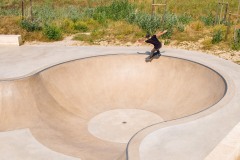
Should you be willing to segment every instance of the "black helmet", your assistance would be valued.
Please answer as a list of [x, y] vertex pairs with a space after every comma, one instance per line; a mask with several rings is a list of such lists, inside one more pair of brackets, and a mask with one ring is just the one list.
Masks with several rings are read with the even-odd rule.
[[148, 32], [145, 37], [146, 38], [150, 38], [150, 36], [151, 36], [149, 32]]

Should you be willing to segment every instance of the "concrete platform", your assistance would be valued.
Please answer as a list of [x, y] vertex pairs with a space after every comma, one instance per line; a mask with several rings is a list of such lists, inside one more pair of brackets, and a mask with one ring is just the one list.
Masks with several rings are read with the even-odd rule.
[[22, 35], [0, 35], [0, 45], [14, 45], [19, 46], [23, 44], [23, 42], [21, 36]]
[[[240, 120], [240, 106], [238, 102], [240, 98], [240, 67], [234, 63], [212, 56], [197, 52], [166, 48], [163, 56], [149, 63], [144, 62], [146, 55], [140, 55], [136, 52], [144, 52], [150, 49], [145, 47], [98, 47], [94, 46], [84, 47], [37, 46], [24, 46], [20, 47], [1, 47], [0, 52], [0, 98], [0, 130], [5, 137], [10, 137], [29, 130], [22, 139], [35, 139], [39, 143], [43, 144], [47, 149], [35, 143], [32, 149], [25, 145], [12, 149], [6, 149], [12, 143], [11, 138], [0, 141], [0, 145], [6, 148], [0, 151], [0, 158], [6, 160], [11, 155], [17, 159], [25, 159], [28, 154], [31, 160], [38, 155], [29, 153], [36, 151], [46, 156], [52, 154], [56, 158], [76, 159], [89, 160], [101, 159], [108, 160], [118, 159], [139, 160], [190, 160], [201, 160], [207, 157], [210, 153], [234, 127]], [[26, 154], [17, 154], [21, 152]]]

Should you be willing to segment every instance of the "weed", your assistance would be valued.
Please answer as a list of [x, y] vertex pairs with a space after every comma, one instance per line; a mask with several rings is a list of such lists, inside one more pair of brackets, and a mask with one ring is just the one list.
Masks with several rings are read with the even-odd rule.
[[57, 18], [57, 17], [56, 13], [52, 7], [53, 6], [46, 5], [42, 5], [44, 6], [38, 6], [34, 7], [33, 11], [34, 17], [40, 20], [44, 23], [49, 23], [53, 21], [53, 20]]
[[180, 23], [178, 23], [177, 27], [178, 31], [183, 32], [184, 32], [185, 28], [184, 24]]
[[38, 31], [42, 29], [42, 28], [39, 23], [38, 21], [23, 20], [20, 22], [20, 26], [24, 29], [29, 32]]
[[71, 7], [67, 7], [65, 11], [62, 12], [64, 13], [68, 13], [64, 16], [66, 16], [66, 18], [70, 18], [73, 22], [77, 22], [82, 16], [82, 15], [79, 10], [79, 9], [73, 6], [69, 6]]
[[62, 39], [62, 33], [60, 29], [61, 28], [56, 27], [58, 26], [45, 24], [43, 28], [43, 34], [50, 40], [58, 40]]
[[232, 49], [235, 50], [240, 50], [240, 29], [238, 29], [235, 34], [235, 40], [232, 45]]
[[73, 21], [68, 19], [64, 19], [61, 23], [61, 30], [65, 31], [67, 33], [73, 33], [74, 31], [74, 22]]
[[223, 39], [223, 32], [220, 30], [218, 30], [213, 33], [212, 44], [215, 44], [221, 42]]
[[206, 16], [204, 16], [200, 18], [203, 23], [207, 26], [213, 26], [215, 22], [215, 18], [212, 14], [211, 12], [210, 14], [209, 14]]
[[183, 14], [179, 16], [178, 17], [178, 22], [185, 25], [190, 23], [192, 20], [192, 19], [191, 15], [190, 15], [186, 13]]
[[162, 23], [161, 28], [163, 30], [167, 29], [168, 31], [167, 33], [163, 35], [163, 38], [170, 39], [171, 39], [171, 38], [173, 34], [174, 28], [177, 27], [178, 19], [176, 15], [171, 13], [167, 13], [165, 16], [164, 22]]
[[161, 18], [158, 16], [153, 16], [149, 14], [143, 13], [134, 13], [130, 14], [127, 18], [127, 21], [130, 23], [138, 25], [138, 26], [146, 32], [148, 32], [152, 34], [156, 32], [159, 28], [160, 30], [161, 24]]
[[84, 32], [88, 31], [88, 27], [86, 23], [82, 21], [79, 21], [74, 24], [74, 29], [80, 31]]
[[169, 45], [170, 44], [170, 40], [168, 39], [167, 39], [164, 41], [164, 45]]
[[95, 9], [92, 15], [94, 19], [101, 23], [103, 23], [107, 20], [105, 19], [120, 20], [125, 19], [126, 17], [134, 11], [134, 6], [126, 0], [115, 0], [117, 1], [113, 1], [110, 5], [106, 6], [100, 6]]

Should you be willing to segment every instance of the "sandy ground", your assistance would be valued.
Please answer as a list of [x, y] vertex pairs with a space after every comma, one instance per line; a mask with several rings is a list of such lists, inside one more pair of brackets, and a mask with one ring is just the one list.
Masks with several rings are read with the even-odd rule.
[[[189, 50], [200, 51], [204, 52], [205, 53], [215, 55], [224, 59], [233, 61], [235, 63], [240, 64], [240, 51], [226, 50], [222, 50], [218, 48], [216, 48], [209, 50], [202, 50], [202, 45], [200, 41], [198, 42], [183, 42], [176, 44], [175, 45], [174, 41], [167, 45], [164, 45], [164, 47], [176, 48]], [[25, 45], [52, 45], [71, 46], [89, 46], [89, 44], [81, 41], [72, 40], [73, 36], [68, 36], [61, 41], [51, 42], [39, 42], [35, 41], [31, 42], [25, 42]], [[150, 45], [144, 44], [138, 42], [134, 43], [129, 42], [125, 43], [122, 43], [118, 41], [114, 41], [110, 42], [106, 41], [101, 41], [99, 42], [98, 42], [94, 45], [107, 46], [147, 46], [151, 47]]]

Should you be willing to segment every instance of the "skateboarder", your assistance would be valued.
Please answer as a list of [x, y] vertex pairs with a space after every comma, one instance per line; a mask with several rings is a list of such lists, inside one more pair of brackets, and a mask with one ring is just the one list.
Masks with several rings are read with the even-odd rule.
[[162, 47], [162, 43], [158, 40], [158, 36], [159, 37], [166, 33], [168, 31], [166, 30], [162, 31], [164, 32], [159, 32], [156, 34], [151, 36], [149, 33], [147, 33], [145, 38], [146, 38], [148, 39], [144, 42], [149, 43], [154, 45], [154, 47], [151, 51], [150, 56], [149, 58], [151, 59], [152, 57], [156, 55], [160, 56], [160, 51], [158, 50]]

